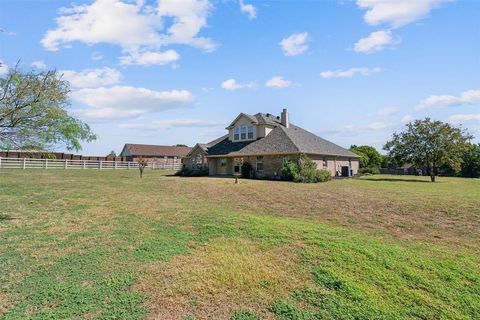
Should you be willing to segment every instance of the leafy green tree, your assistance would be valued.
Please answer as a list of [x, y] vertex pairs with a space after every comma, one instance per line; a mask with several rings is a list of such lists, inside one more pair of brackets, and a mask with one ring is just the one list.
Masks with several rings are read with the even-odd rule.
[[32, 149], [45, 150], [54, 146], [63, 145], [69, 150], [81, 150], [80, 142], [96, 140], [96, 136], [92, 133], [88, 125], [73, 116], [69, 115], [66, 109], [69, 105], [69, 83], [61, 78], [56, 71], [32, 72], [22, 72], [16, 67], [8, 72], [6, 76], [0, 79], [0, 149]]
[[365, 145], [361, 146], [351, 145], [350, 150], [360, 156], [360, 168], [380, 168], [381, 164], [382, 164], [383, 158], [382, 156], [374, 147]]
[[480, 144], [471, 144], [466, 151], [463, 156], [463, 162], [460, 174], [464, 177], [469, 177], [476, 178], [480, 177]]
[[108, 157], [116, 157], [117, 156], [115, 151], [113, 150], [111, 151], [110, 152], [107, 156]]
[[400, 163], [411, 163], [416, 166], [425, 166], [432, 182], [435, 182], [438, 167], [445, 165], [449, 166], [456, 172], [460, 171], [463, 160], [462, 156], [469, 146], [469, 142], [473, 137], [462, 129], [440, 121], [435, 121], [427, 118], [423, 120], [418, 120], [408, 123], [404, 131], [400, 133], [394, 133], [392, 139], [385, 144], [384, 149], [388, 151], [390, 156]]

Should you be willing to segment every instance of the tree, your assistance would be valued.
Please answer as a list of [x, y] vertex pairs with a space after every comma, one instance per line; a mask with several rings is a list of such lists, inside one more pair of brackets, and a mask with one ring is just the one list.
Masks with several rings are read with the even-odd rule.
[[173, 146], [177, 147], [189, 147], [187, 145], [183, 144], [177, 144]]
[[423, 166], [427, 168], [427, 172], [430, 176], [432, 182], [435, 182], [435, 177], [437, 173], [437, 168], [443, 165], [449, 165], [456, 173], [461, 169], [462, 161], [462, 155], [467, 149], [472, 136], [460, 128], [454, 127], [447, 123], [436, 121], [427, 118], [424, 120], [418, 120], [408, 123], [404, 131], [400, 133], [394, 133], [392, 139], [385, 144], [384, 149], [388, 151], [390, 156], [400, 163], [411, 163], [416, 166]]
[[464, 177], [469, 177], [476, 178], [480, 177], [480, 144], [471, 144], [465, 152], [463, 156], [463, 162], [460, 174]]
[[382, 156], [374, 147], [365, 145], [361, 146], [351, 145], [350, 150], [360, 156], [360, 168], [380, 168], [383, 159]]
[[113, 150], [111, 151], [110, 152], [107, 156], [108, 157], [116, 157], [117, 156], [115, 151]]
[[69, 150], [81, 150], [80, 142], [96, 140], [96, 136], [92, 133], [88, 125], [73, 116], [69, 115], [66, 109], [70, 104], [68, 98], [70, 91], [68, 82], [60, 78], [56, 71], [32, 72], [22, 72], [16, 67], [9, 71], [5, 77], [0, 79], [0, 149], [32, 149], [43, 150], [63, 144]]

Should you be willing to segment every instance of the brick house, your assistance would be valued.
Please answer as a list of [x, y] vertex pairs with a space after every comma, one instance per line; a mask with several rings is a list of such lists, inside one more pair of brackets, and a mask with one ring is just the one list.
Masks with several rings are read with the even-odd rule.
[[159, 167], [166, 166], [170, 166], [181, 167], [182, 161], [190, 151], [191, 147], [173, 146], [152, 145], [138, 144], [125, 144], [120, 155], [122, 157], [126, 157], [127, 161], [137, 161], [140, 159], [145, 159], [149, 163]]
[[186, 157], [185, 164], [194, 170], [197, 166], [197, 159], [201, 161], [197, 167], [208, 166], [210, 175], [231, 175], [240, 173], [243, 162], [248, 161], [254, 168], [256, 177], [263, 178], [280, 178], [282, 165], [284, 160], [298, 160], [303, 154], [315, 161], [318, 169], [328, 170], [332, 176], [352, 176], [358, 173], [360, 157], [354, 153], [331, 142], [317, 136], [299, 127], [289, 123], [289, 116], [287, 110], [283, 109], [281, 116], [259, 113], [252, 115], [241, 113], [235, 119], [227, 128], [228, 134], [207, 144], [197, 144]]

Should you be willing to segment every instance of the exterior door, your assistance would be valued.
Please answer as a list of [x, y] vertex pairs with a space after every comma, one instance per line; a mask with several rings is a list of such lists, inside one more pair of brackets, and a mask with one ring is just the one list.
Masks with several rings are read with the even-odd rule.
[[344, 177], [348, 177], [349, 175], [349, 171], [350, 171], [348, 166], [342, 166], [341, 169], [341, 176]]

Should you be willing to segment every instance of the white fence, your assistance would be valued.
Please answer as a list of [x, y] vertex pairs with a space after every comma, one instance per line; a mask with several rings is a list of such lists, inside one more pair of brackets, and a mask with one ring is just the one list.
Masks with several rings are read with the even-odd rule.
[[[94, 160], [80, 160], [58, 159], [45, 159], [23, 158], [4, 158], [0, 157], [0, 168], [32, 169], [134, 169], [138, 168], [138, 162], [132, 162], [110, 161]], [[175, 163], [171, 164], [167, 163], [161, 163], [149, 162], [146, 167], [152, 169], [171, 169], [176, 170], [181, 168], [181, 163]]]

